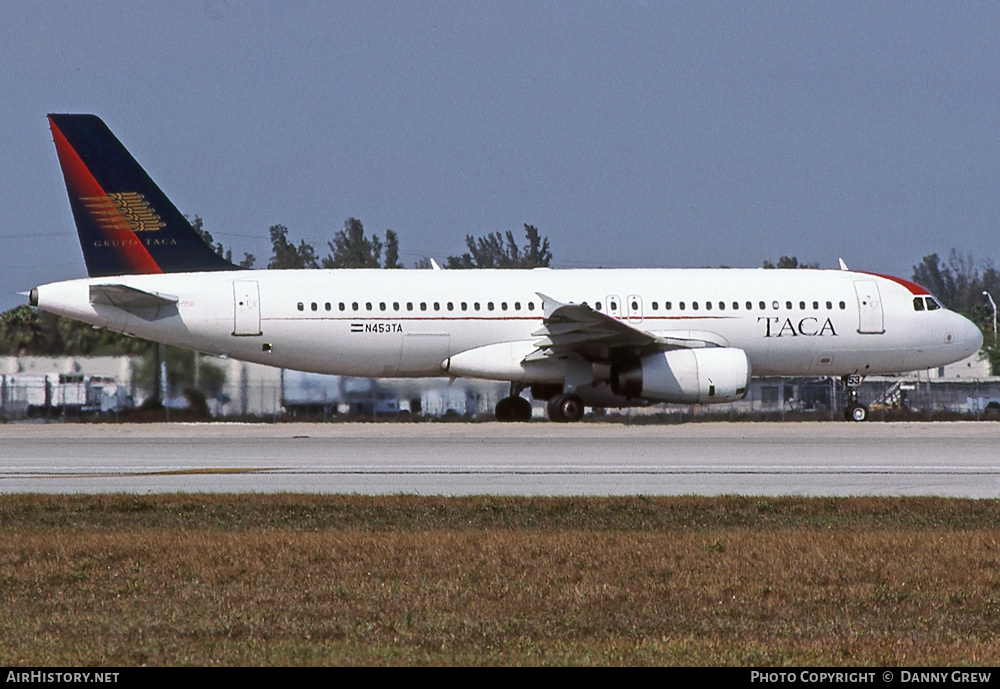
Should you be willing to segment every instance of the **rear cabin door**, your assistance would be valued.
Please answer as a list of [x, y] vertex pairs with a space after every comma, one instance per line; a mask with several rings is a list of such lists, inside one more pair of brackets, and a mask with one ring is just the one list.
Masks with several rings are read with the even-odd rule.
[[259, 286], [257, 281], [239, 280], [233, 282], [234, 296], [234, 329], [232, 335], [237, 336], [254, 336], [261, 335], [260, 318]]

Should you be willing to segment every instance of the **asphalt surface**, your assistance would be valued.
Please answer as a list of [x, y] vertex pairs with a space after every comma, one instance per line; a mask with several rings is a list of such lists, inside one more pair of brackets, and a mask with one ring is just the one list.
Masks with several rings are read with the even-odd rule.
[[275, 493], [280, 492], [449, 495], [719, 495], [724, 494], [830, 496], [867, 495], [928, 495], [985, 498], [1000, 498], [1000, 423], [704, 423], [662, 426], [532, 423], [524, 424], [391, 423], [383, 424], [9, 424], [0, 426], [0, 493], [213, 492]]

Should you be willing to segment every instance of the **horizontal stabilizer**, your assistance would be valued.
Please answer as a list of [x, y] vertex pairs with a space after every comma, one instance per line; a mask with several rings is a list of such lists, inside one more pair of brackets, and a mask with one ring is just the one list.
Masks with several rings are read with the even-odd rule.
[[169, 307], [177, 306], [178, 297], [155, 292], [145, 291], [122, 284], [90, 285], [89, 299], [91, 304], [100, 304], [113, 306], [137, 315], [148, 320], [155, 320]]

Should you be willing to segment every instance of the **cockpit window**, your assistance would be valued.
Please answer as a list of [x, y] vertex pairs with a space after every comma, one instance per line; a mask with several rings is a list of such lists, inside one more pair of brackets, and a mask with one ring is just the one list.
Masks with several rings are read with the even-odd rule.
[[941, 308], [934, 298], [930, 297], [926, 297], [927, 307], [927, 311], [932, 311]]
[[925, 307], [923, 297], [917, 297], [913, 298], [913, 306], [915, 311], [923, 311]]

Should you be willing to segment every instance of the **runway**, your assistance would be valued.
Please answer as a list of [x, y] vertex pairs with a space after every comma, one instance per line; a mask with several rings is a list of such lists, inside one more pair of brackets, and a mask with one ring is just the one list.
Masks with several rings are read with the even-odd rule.
[[452, 424], [448, 423], [382, 424], [11, 424], [0, 426], [0, 493], [211, 492], [273, 493], [278, 492], [449, 495], [800, 495], [804, 496], [921, 495], [1000, 498], [1000, 425], [993, 423], [703, 423], [669, 426], [628, 426], [612, 424]]

